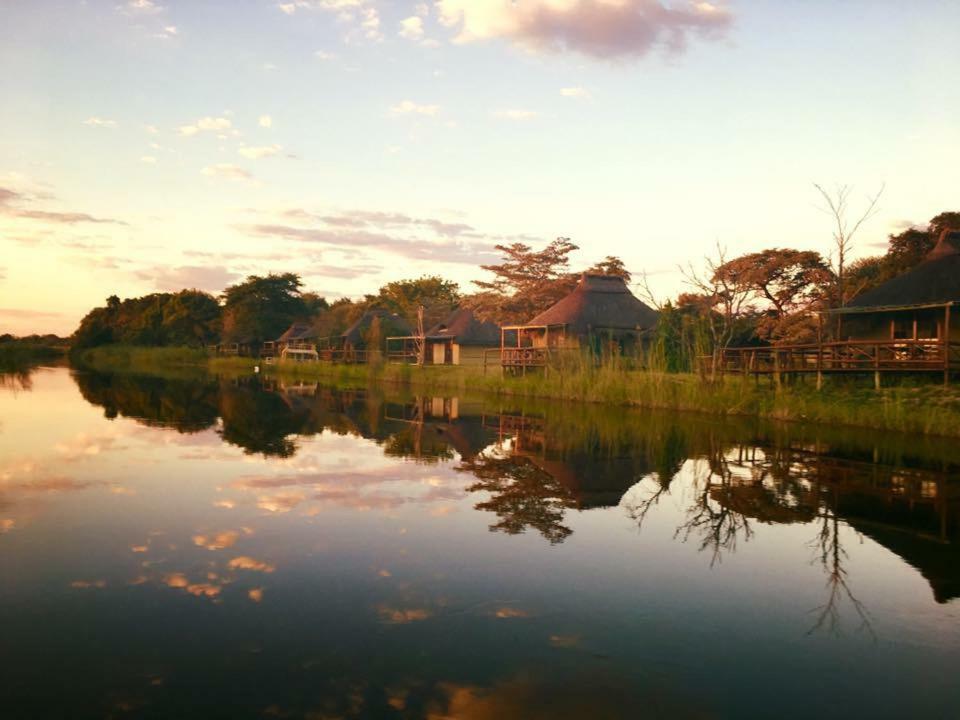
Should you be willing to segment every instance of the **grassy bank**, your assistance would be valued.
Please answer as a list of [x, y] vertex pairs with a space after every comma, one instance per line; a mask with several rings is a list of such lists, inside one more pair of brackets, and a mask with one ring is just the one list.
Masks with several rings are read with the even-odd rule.
[[[581, 362], [548, 374], [532, 373], [524, 377], [502, 377], [498, 369], [492, 369], [485, 375], [477, 368], [427, 366], [423, 368], [400, 365], [333, 365], [321, 363], [281, 363], [261, 367], [262, 374], [290, 381], [319, 381], [335, 385], [360, 387], [376, 383], [400, 385], [424, 393], [462, 395], [479, 393], [526, 398], [538, 398], [705, 413], [721, 417], [748, 416], [777, 420], [854, 426], [935, 435], [960, 436], [960, 390], [922, 381], [876, 391], [872, 387], [843, 378], [830, 378], [819, 393], [811, 384], [795, 383], [778, 388], [737, 377], [715, 384], [704, 384], [697, 376], [594, 366]], [[167, 372], [178, 367], [201, 368], [220, 375], [238, 375], [252, 372], [257, 361], [244, 358], [208, 358], [202, 351], [176, 348], [135, 348], [107, 347], [84, 352], [79, 360], [96, 369], [147, 372]]]
[[0, 372], [18, 372], [33, 366], [58, 360], [64, 357], [66, 348], [24, 342], [15, 340], [0, 343]]

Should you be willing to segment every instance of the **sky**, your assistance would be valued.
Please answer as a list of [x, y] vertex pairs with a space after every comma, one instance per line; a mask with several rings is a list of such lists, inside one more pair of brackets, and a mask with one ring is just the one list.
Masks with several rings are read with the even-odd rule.
[[879, 210], [856, 237], [855, 257], [881, 253], [888, 234], [960, 207], [960, 55], [955, 48], [960, 2], [932, 0], [717, 0], [710, 2], [639, 0], [60, 0], [0, 0], [0, 333], [72, 332], [83, 314], [106, 299], [194, 287], [215, 293], [250, 274], [291, 271], [328, 298], [361, 296], [392, 280], [435, 274], [457, 281], [466, 293], [498, 256], [494, 245], [521, 241], [537, 248], [562, 235], [578, 245], [574, 270], [616, 254], [664, 300], [686, 289], [678, 266], [698, 265], [720, 245], [731, 255], [779, 246], [830, 252], [831, 224], [812, 185], [851, 186], [852, 214], [883, 186]]

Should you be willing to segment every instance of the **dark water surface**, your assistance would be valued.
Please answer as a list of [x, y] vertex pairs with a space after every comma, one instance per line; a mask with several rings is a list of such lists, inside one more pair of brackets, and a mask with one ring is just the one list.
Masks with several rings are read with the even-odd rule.
[[58, 367], [7, 380], [0, 387], [0, 701], [3, 717], [312, 718], [531, 718], [960, 717], [960, 537], [960, 445], [956, 441], [795, 427], [603, 408], [405, 396], [390, 390], [339, 391], [315, 385], [285, 387], [267, 380], [168, 379], [77, 373]]

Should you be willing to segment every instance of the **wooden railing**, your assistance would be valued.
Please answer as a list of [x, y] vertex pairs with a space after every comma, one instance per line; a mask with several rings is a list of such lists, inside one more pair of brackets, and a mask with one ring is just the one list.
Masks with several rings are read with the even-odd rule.
[[[891, 371], [911, 372], [960, 370], [960, 342], [949, 342], [941, 340], [909, 340], [856, 340], [813, 344], [726, 348], [717, 359], [717, 372], [751, 374], [796, 373], [887, 372]], [[700, 360], [702, 370], [709, 373], [713, 368], [713, 357], [704, 355]]]
[[507, 348], [497, 349], [493, 352], [499, 353], [501, 366], [505, 368], [535, 368], [546, 367], [550, 361], [551, 353], [551, 349], [544, 347], [526, 347], [524, 348]]

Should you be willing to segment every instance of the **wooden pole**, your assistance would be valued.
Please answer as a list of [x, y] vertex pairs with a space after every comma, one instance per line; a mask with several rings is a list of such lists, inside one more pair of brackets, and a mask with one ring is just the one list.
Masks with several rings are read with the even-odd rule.
[[880, 390], [881, 386], [880, 363], [880, 345], [876, 344], [874, 347], [874, 367], [875, 371], [874, 373], [875, 389]]
[[945, 312], [943, 333], [944, 363], [944, 385], [949, 385], [950, 377], [950, 313], [951, 306], [949, 303], [945, 305]]
[[817, 366], [816, 387], [817, 391], [822, 390], [823, 382], [823, 375], [822, 371], [823, 359], [823, 318], [822, 314], [818, 313], [817, 346]]

